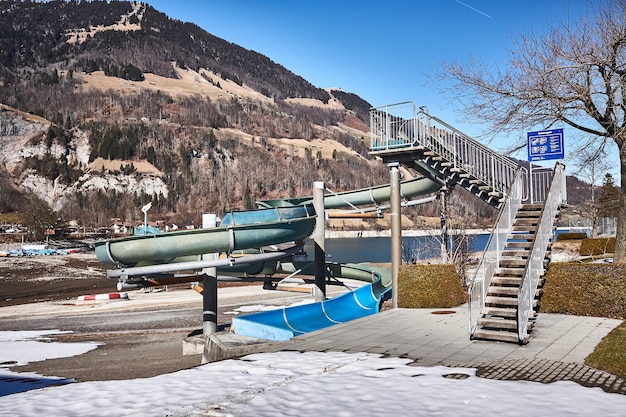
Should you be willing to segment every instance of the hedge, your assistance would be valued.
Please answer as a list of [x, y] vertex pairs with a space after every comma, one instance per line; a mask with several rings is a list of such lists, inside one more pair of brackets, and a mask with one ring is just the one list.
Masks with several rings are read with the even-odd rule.
[[403, 308], [448, 308], [457, 306], [466, 302], [467, 298], [466, 292], [463, 287], [462, 282], [453, 265], [449, 264], [433, 264], [429, 265], [401, 265], [398, 278], [398, 307]]

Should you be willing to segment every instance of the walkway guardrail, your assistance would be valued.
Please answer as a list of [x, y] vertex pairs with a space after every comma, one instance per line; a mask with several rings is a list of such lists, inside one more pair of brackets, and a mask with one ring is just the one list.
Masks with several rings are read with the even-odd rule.
[[523, 186], [523, 172], [520, 167], [516, 174], [507, 195], [506, 200], [500, 211], [495, 225], [474, 275], [468, 287], [469, 324], [470, 336], [473, 336], [485, 305], [486, 295], [492, 279], [500, 263], [501, 255], [504, 249], [509, 235], [512, 231], [512, 227], [518, 210], [522, 204]]
[[[422, 107], [417, 113], [414, 102], [404, 102], [370, 109], [370, 151], [374, 152], [413, 147], [420, 147], [433, 152], [442, 157], [452, 164], [452, 168], [466, 172], [490, 186], [495, 192], [507, 193], [520, 166], [513, 160], [496, 152], [438, 118], [428, 114], [426, 108]], [[527, 184], [528, 174], [526, 168], [522, 168], [523, 184]], [[524, 200], [528, 198], [527, 188], [523, 186]]]
[[544, 261], [549, 241], [553, 235], [553, 228], [554, 220], [560, 205], [565, 201], [564, 191], [566, 178], [564, 165], [560, 163], [556, 163], [553, 173], [551, 182], [545, 200], [540, 222], [533, 241], [531, 252], [523, 280], [518, 297], [517, 321], [518, 325], [518, 338], [521, 343], [527, 339], [528, 323], [533, 314], [534, 309], [533, 304], [540, 277], [544, 274]]
[[[551, 188], [551, 184], [553, 180], [553, 176], [554, 168], [544, 167], [533, 167], [531, 164], [529, 190], [531, 202], [532, 204], [537, 203], [542, 203], [546, 201], [548, 192]], [[561, 185], [562, 201], [567, 201], [566, 192], [566, 183], [564, 179]]]

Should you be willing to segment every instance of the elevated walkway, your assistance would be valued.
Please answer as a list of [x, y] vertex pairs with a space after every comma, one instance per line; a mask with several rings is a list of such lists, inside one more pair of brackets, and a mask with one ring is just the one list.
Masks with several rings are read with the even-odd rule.
[[[444, 181], [448, 187], [460, 186], [496, 208], [500, 208], [520, 166], [514, 161], [492, 150], [441, 120], [428, 114], [423, 108], [416, 112], [414, 103], [408, 102], [371, 109], [370, 116], [371, 135], [370, 154], [380, 157], [385, 163], [398, 162], [421, 173], [425, 177]], [[523, 169], [525, 178], [528, 173]]]
[[417, 111], [414, 103], [407, 102], [370, 109], [371, 134], [370, 154], [380, 157], [386, 164], [399, 163], [418, 172], [424, 177], [443, 182], [448, 189], [458, 185], [499, 210], [498, 218], [485, 251], [468, 289], [470, 338], [527, 343], [535, 314], [537, 292], [548, 261], [547, 255], [554, 230], [554, 222], [560, 206], [565, 200], [565, 175], [563, 165], [557, 164], [553, 171], [535, 170], [532, 175], [515, 161], [494, 151], [439, 119], [428, 114], [424, 107]]

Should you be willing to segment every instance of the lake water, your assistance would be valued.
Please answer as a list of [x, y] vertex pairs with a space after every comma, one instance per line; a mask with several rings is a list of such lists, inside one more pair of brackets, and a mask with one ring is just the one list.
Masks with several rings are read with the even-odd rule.
[[[331, 238], [325, 240], [325, 248], [327, 256], [327, 260], [332, 261], [350, 263], [370, 262], [375, 263], [391, 263], [391, 237], [362, 237], [360, 238]], [[426, 259], [440, 256], [441, 242], [439, 236], [411, 236], [402, 238], [402, 255], [404, 262], [413, 259]], [[484, 234], [469, 235], [469, 250], [473, 252], [483, 251], [490, 235]], [[310, 239], [305, 249], [308, 253], [312, 253], [313, 243]]]
[[[375, 263], [391, 263], [391, 237], [353, 237], [351, 238], [328, 238], [324, 241], [327, 255], [327, 260], [332, 261], [350, 263], [370, 262]], [[402, 236], [402, 255], [403, 261], [408, 262], [414, 259], [424, 259], [440, 257], [441, 243], [439, 236]], [[468, 234], [469, 242], [468, 251], [473, 252], [483, 252], [486, 246], [489, 238], [488, 232], [478, 234]], [[590, 233], [586, 230], [580, 229], [558, 228], [555, 232], [555, 237], [559, 234], [573, 231]], [[450, 254], [456, 246], [454, 237], [449, 237]], [[307, 253], [313, 253], [313, 241], [309, 240], [306, 247]]]

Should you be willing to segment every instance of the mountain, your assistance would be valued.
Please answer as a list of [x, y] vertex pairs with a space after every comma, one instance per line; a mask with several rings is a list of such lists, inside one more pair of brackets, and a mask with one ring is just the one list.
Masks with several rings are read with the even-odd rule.
[[[141, 206], [152, 201], [151, 218], [161, 218], [174, 223], [200, 225], [202, 213], [252, 208], [256, 200], [311, 195], [313, 181], [324, 181], [328, 188], [337, 192], [388, 183], [388, 168], [368, 155], [370, 104], [355, 94], [337, 89], [320, 89], [266, 56], [221, 39], [192, 24], [172, 19], [145, 3], [122, 1], [68, 1], [0, 0], [0, 197], [0, 212], [17, 211], [46, 227], [57, 220], [77, 220], [85, 226], [106, 226], [112, 217], [130, 221], [142, 221]], [[451, 204], [466, 227], [484, 227], [494, 215], [492, 208], [455, 190]], [[407, 227], [438, 228], [439, 206], [435, 204], [403, 209]], [[367, 228], [383, 228], [388, 225], [375, 220], [363, 220], [355, 226]], [[354, 220], [332, 222], [331, 227], [355, 227]]]
[[323, 90], [266, 57], [214, 36], [195, 25], [174, 20], [145, 3], [120, 1], [56, 1], [4, 0], [0, 2], [0, 145], [0, 211], [18, 210], [22, 199], [14, 195], [34, 195], [64, 220], [78, 219], [91, 225], [105, 225], [112, 216], [130, 220], [140, 218], [139, 207], [152, 200], [155, 212], [171, 221], [198, 224], [201, 212], [216, 212], [253, 207], [255, 200], [310, 195], [313, 182], [321, 179], [335, 192], [388, 182], [387, 168], [367, 156], [369, 103], [354, 94], [335, 89]]

